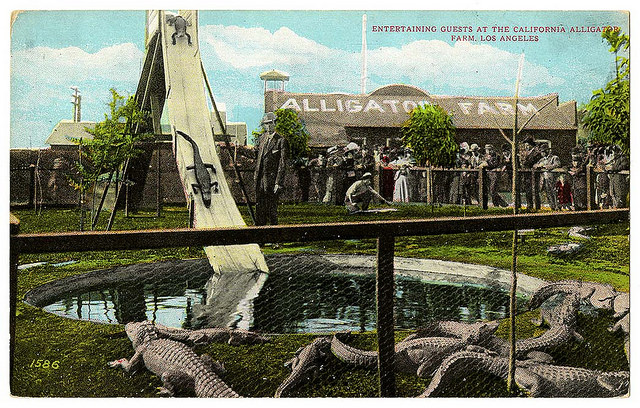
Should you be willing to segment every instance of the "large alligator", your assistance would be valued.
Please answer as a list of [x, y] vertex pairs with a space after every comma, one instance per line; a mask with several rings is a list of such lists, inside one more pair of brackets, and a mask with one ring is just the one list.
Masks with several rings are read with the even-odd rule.
[[495, 333], [499, 325], [498, 321], [468, 323], [453, 321], [436, 321], [423, 328], [418, 329], [415, 333], [407, 337], [400, 343], [423, 337], [454, 337], [462, 339], [465, 343], [473, 345], [482, 345], [489, 340], [491, 336]]
[[241, 329], [217, 328], [209, 328], [193, 330], [174, 328], [161, 325], [156, 323], [155, 326], [159, 336], [160, 337], [182, 342], [191, 345], [204, 345], [214, 343], [227, 343], [230, 345], [245, 345], [262, 344], [270, 341], [269, 337], [253, 332]]
[[279, 398], [306, 379], [313, 378], [317, 375], [322, 366], [330, 348], [330, 340], [326, 337], [320, 337], [315, 339], [312, 343], [304, 347], [299, 348], [292, 359], [286, 362], [285, 366], [290, 367], [292, 372], [283, 382], [278, 388], [274, 397]]
[[611, 285], [606, 284], [573, 280], [566, 280], [551, 283], [542, 287], [535, 292], [529, 302], [529, 309], [532, 310], [541, 306], [546, 300], [555, 295], [561, 293], [568, 294], [573, 293], [578, 294], [584, 300], [589, 300], [593, 307], [600, 309], [611, 309], [613, 306], [613, 301], [616, 296], [616, 292]]
[[158, 331], [152, 322], [144, 321], [142, 322], [133, 322], [125, 324], [125, 330], [134, 347], [135, 353], [131, 359], [122, 358], [108, 363], [109, 367], [121, 367], [127, 372], [135, 371], [142, 363], [152, 372], [161, 378], [163, 386], [159, 388], [159, 394], [169, 396], [194, 394], [198, 397], [240, 397], [217, 374], [215, 365], [209, 357], [200, 357], [196, 354], [186, 345], [180, 342], [158, 337]]
[[[532, 360], [516, 361], [515, 381], [517, 385], [525, 390], [532, 397], [613, 397], [625, 395], [628, 391], [629, 383], [629, 371], [605, 372], [573, 367], [552, 365], [542, 361]], [[419, 397], [428, 397], [435, 396], [443, 390], [462, 381], [465, 375], [473, 371], [491, 374], [503, 379], [507, 379], [508, 365], [508, 359], [491, 353], [483, 353], [464, 351], [453, 354], [445, 359], [434, 375], [428, 387]]]
[[187, 170], [194, 170], [194, 172], [196, 183], [192, 184], [192, 188], [196, 194], [199, 192], [206, 207], [210, 207], [211, 201], [211, 193], [219, 193], [219, 188], [217, 180], [212, 182], [211, 177], [207, 169], [211, 169], [214, 174], [216, 174], [215, 168], [212, 164], [204, 163], [201, 156], [198, 145], [196, 143], [190, 136], [179, 130], [174, 131], [181, 136], [191, 144], [194, 157], [193, 165], [187, 166]]
[[[395, 348], [395, 366], [397, 371], [415, 374], [422, 378], [428, 377], [444, 358], [457, 351], [467, 348], [467, 343], [461, 339], [446, 337], [422, 337], [398, 343]], [[376, 368], [378, 364], [378, 352], [361, 350], [347, 345], [336, 334], [331, 341], [331, 350], [335, 356], [343, 362], [371, 369]]]
[[[541, 316], [540, 320], [534, 323], [541, 325], [546, 322], [550, 328], [540, 336], [517, 340], [516, 343], [516, 357], [521, 358], [528, 356], [531, 352], [548, 350], [550, 348], [564, 344], [574, 339], [581, 342], [584, 338], [576, 331], [577, 327], [577, 315], [581, 300], [580, 295], [574, 294], [565, 295], [557, 305], [551, 306], [544, 305], [540, 308], [541, 312]], [[504, 357], [508, 356], [510, 352], [509, 341], [491, 334], [483, 338], [476, 345], [481, 346]]]
[[583, 337], [576, 331], [577, 327], [577, 315], [581, 300], [580, 296], [574, 293], [565, 295], [561, 302], [557, 306], [549, 308], [541, 307], [541, 318], [538, 324], [548, 323], [550, 327], [546, 332], [539, 336], [520, 340], [516, 342], [517, 355], [523, 355], [531, 351], [545, 350], [555, 346], [561, 345], [566, 343], [573, 339], [579, 341], [583, 341]]

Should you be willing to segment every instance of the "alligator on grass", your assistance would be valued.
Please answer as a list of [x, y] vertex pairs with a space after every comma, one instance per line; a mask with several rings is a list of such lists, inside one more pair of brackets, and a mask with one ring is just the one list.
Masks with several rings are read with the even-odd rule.
[[261, 334], [241, 329], [217, 328], [209, 328], [193, 330], [174, 328], [165, 326], [155, 323], [155, 327], [159, 337], [182, 342], [191, 345], [205, 345], [213, 343], [226, 343], [233, 346], [242, 345], [247, 345], [262, 344], [270, 341], [270, 338]]
[[613, 301], [616, 296], [616, 292], [611, 285], [599, 283], [574, 280], [565, 280], [551, 283], [539, 288], [534, 294], [529, 302], [529, 310], [538, 308], [549, 298], [557, 294], [576, 294], [580, 296], [582, 300], [588, 300], [594, 308], [611, 310], [613, 306]]
[[[546, 361], [532, 360], [516, 361], [515, 383], [532, 397], [613, 397], [622, 396], [628, 393], [629, 383], [629, 371], [604, 372], [582, 368], [552, 365]], [[445, 359], [434, 375], [428, 387], [419, 397], [428, 397], [437, 396], [442, 390], [461, 382], [469, 372], [480, 372], [498, 377], [506, 381], [508, 370], [508, 358], [489, 352], [481, 353], [477, 352], [463, 351], [451, 355]]]
[[454, 337], [462, 339], [466, 343], [472, 345], [483, 345], [496, 331], [499, 325], [499, 321], [482, 322], [468, 323], [453, 321], [434, 321], [425, 327], [417, 329], [416, 332], [406, 337], [401, 343], [407, 341], [423, 337]]
[[[421, 337], [398, 343], [395, 348], [395, 366], [397, 371], [415, 374], [422, 378], [428, 377], [436, 369], [443, 359], [455, 352], [465, 349], [468, 345], [463, 339], [449, 337]], [[333, 336], [331, 343], [331, 351], [341, 361], [361, 367], [373, 369], [378, 366], [378, 352], [361, 350], [345, 344], [342, 340], [348, 337], [348, 333], [340, 333]]]
[[274, 396], [278, 398], [289, 392], [296, 386], [305, 380], [311, 379], [315, 378], [320, 370], [321, 370], [329, 351], [331, 342], [328, 337], [319, 337], [307, 346], [299, 348], [292, 359], [286, 362], [285, 366], [291, 368], [292, 372], [283, 382], [278, 388]]
[[209, 356], [198, 356], [191, 348], [180, 342], [159, 337], [157, 329], [153, 323], [148, 321], [126, 323], [125, 328], [127, 335], [132, 342], [135, 352], [131, 359], [122, 358], [108, 363], [109, 367], [121, 367], [127, 372], [134, 372], [143, 365], [162, 380], [163, 386], [159, 388], [159, 394], [169, 396], [185, 396], [194, 395], [198, 397], [215, 397], [236, 398], [240, 396], [219, 377], [220, 371], [220, 365], [214, 363]]

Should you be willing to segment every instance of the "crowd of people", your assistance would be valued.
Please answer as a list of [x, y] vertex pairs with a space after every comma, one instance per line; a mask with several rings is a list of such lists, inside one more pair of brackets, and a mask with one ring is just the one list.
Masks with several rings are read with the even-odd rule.
[[[544, 196], [549, 207], [554, 210], [582, 210], [587, 208], [587, 190], [586, 169], [589, 164], [595, 169], [595, 203], [600, 208], [618, 208], [626, 206], [628, 187], [628, 175], [620, 172], [629, 169], [629, 159], [617, 145], [606, 146], [574, 147], [571, 153], [571, 163], [564, 166], [547, 141], [537, 141], [529, 137], [521, 143], [519, 153], [520, 192], [524, 203], [529, 210], [535, 206], [534, 192], [538, 190]], [[351, 142], [342, 148], [334, 146], [301, 166], [308, 173], [307, 182], [323, 203], [342, 204], [348, 188], [364, 174], [379, 170], [381, 195], [387, 200], [396, 202], [425, 201], [425, 197], [415, 197], [416, 189], [411, 189], [411, 184], [418, 175], [416, 164], [409, 149], [378, 146], [371, 148]], [[511, 192], [512, 159], [511, 144], [503, 143], [498, 150], [493, 144], [486, 144], [482, 147], [462, 141], [453, 169], [458, 171], [434, 171], [433, 190], [434, 202], [472, 205], [481, 203], [478, 169], [486, 169], [484, 189], [491, 204], [496, 207], [505, 207], [509, 205], [503, 192]]]

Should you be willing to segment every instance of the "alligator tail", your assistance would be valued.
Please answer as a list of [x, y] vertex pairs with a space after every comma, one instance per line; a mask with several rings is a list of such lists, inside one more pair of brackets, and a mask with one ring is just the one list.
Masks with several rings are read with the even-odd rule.
[[483, 353], [465, 351], [461, 351], [453, 354], [445, 359], [435, 373], [428, 387], [418, 398], [424, 398], [436, 395], [444, 389], [448, 387], [456, 384], [461, 376], [471, 371], [480, 371], [492, 374], [501, 378], [506, 379], [508, 371], [508, 360]]
[[376, 368], [378, 364], [378, 353], [375, 351], [363, 351], [347, 345], [334, 336], [331, 341], [331, 350], [334, 355], [343, 362], [369, 368]]
[[190, 143], [193, 145], [195, 145], [195, 142], [190, 136], [183, 132], [179, 130], [174, 131], [185, 139]]

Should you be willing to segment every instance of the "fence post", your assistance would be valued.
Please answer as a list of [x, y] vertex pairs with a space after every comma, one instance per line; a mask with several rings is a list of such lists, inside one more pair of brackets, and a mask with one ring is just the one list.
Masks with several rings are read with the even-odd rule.
[[593, 167], [591, 164], [587, 164], [586, 170], [587, 184], [587, 211], [591, 211], [595, 205], [595, 198], [593, 194]]
[[538, 171], [531, 169], [531, 182], [532, 196], [534, 203], [534, 209], [538, 211], [541, 207], [540, 188], [539, 182], [540, 180]]
[[10, 392], [13, 393], [13, 376], [14, 368], [15, 346], [16, 322], [17, 287], [17, 269], [19, 260], [20, 250], [14, 237], [19, 233], [20, 225], [19, 219], [10, 213], [10, 260], [9, 270], [10, 280], [9, 285], [10, 295], [10, 317], [9, 321], [10, 335], [9, 375], [10, 387]]
[[394, 250], [395, 236], [380, 236], [377, 241], [377, 261], [376, 294], [378, 351], [379, 397], [395, 397], [396, 393], [395, 384], [395, 364], [394, 360], [395, 348], [394, 323], [394, 298], [395, 294], [394, 283]]
[[195, 218], [195, 203], [193, 194], [190, 193], [188, 199], [188, 218], [189, 216], [188, 223], [188, 227], [190, 228], [194, 228]]
[[488, 209], [488, 195], [486, 186], [487, 174], [486, 168], [484, 166], [478, 170], [478, 196], [480, 203], [479, 203], [484, 210]]
[[35, 206], [36, 183], [35, 176], [35, 171], [36, 167], [34, 164], [30, 164], [29, 167], [29, 207]]
[[426, 173], [426, 203], [428, 204], [432, 204], [434, 203], [433, 198], [433, 184], [432, 169], [430, 165], [426, 168], [425, 175]]
[[156, 141], [155, 146], [156, 144], [156, 173], [157, 171], [156, 178], [156, 217], [160, 217], [162, 208], [162, 194], [161, 171], [161, 146], [160, 142]]

